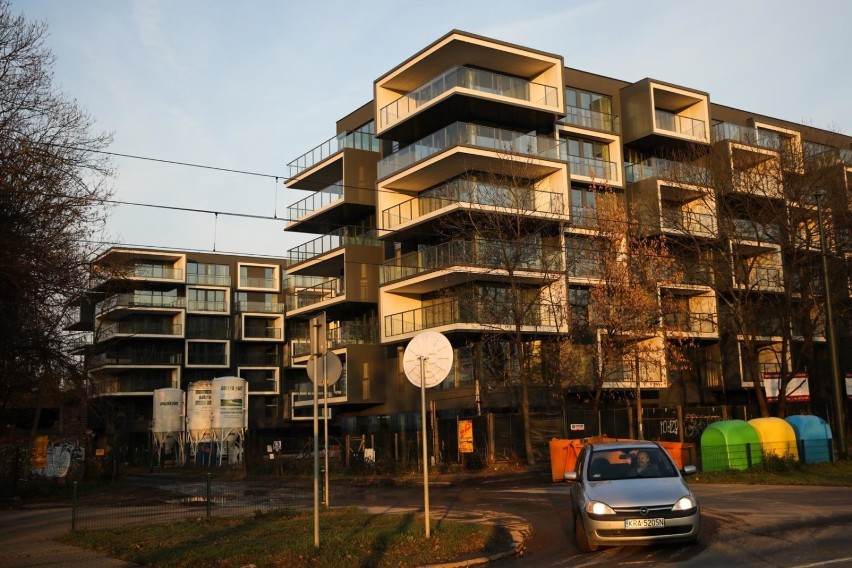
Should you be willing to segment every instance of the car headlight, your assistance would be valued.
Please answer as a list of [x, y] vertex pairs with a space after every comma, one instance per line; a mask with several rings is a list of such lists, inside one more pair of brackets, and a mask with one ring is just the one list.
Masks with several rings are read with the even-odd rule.
[[587, 513], [595, 515], [614, 515], [615, 511], [610, 507], [604, 503], [596, 501], [591, 501], [586, 505], [585, 509]]
[[693, 497], [689, 496], [685, 496], [677, 501], [672, 508], [672, 511], [687, 511], [693, 509], [697, 507], [697, 502]]

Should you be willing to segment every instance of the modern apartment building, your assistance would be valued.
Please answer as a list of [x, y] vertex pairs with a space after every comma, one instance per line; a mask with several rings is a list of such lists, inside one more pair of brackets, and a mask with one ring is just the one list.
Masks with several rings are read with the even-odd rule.
[[[336, 122], [336, 136], [289, 163], [287, 187], [310, 192], [289, 209], [287, 230], [317, 234], [316, 238], [290, 250], [283, 291], [286, 306], [285, 393], [289, 393], [291, 420], [311, 417], [311, 386], [304, 369], [310, 353], [308, 319], [325, 311], [329, 346], [342, 359], [344, 372], [327, 399], [335, 425], [347, 432], [385, 420], [392, 429], [404, 429], [417, 420], [418, 392], [404, 377], [402, 355], [407, 342], [424, 329], [445, 333], [454, 347], [454, 366], [447, 380], [429, 393], [438, 413], [449, 416], [518, 409], [523, 381], [533, 410], [550, 408], [603, 391], [609, 400], [630, 400], [640, 388], [645, 406], [754, 403], [754, 376], [770, 379], [782, 371], [798, 371], [809, 379], [811, 403], [823, 412], [832, 398], [825, 328], [818, 216], [824, 216], [832, 275], [849, 272], [852, 138], [710, 102], [708, 92], [647, 78], [632, 83], [566, 67], [562, 56], [453, 30], [373, 81], [374, 99]], [[651, 287], [654, 305], [640, 324], [615, 326], [599, 295], [613, 277], [612, 267], [652, 264], [631, 256], [637, 243], [665, 252]], [[850, 352], [849, 308], [850, 280], [832, 279], [841, 352]], [[841, 371], [852, 372], [852, 359], [844, 353]]]
[[110, 248], [93, 261], [90, 291], [71, 329], [91, 331], [92, 344], [81, 346], [87, 356], [93, 413], [91, 426], [96, 433], [119, 436], [110, 442], [127, 447], [125, 459], [134, 459], [149, 442], [154, 390], [163, 388], [186, 389], [191, 382], [236, 375], [248, 381], [250, 429], [255, 430], [277, 429], [285, 424], [281, 393], [284, 335], [284, 307], [282, 289], [285, 262], [280, 258], [242, 257], [222, 254], [122, 248]]

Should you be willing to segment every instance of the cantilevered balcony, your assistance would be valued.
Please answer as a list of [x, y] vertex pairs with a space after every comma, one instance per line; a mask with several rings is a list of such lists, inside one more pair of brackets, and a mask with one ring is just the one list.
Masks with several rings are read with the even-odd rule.
[[243, 313], [247, 312], [252, 313], [263, 313], [280, 314], [285, 312], [285, 304], [278, 302], [250, 301], [239, 301], [235, 303], [235, 311], [238, 313]]
[[662, 147], [673, 149], [689, 147], [695, 144], [706, 144], [710, 142], [709, 121], [709, 97], [707, 93], [677, 86], [650, 79], [644, 79], [621, 89], [622, 127], [623, 142], [631, 146], [649, 150]]
[[491, 71], [462, 66], [458, 66], [450, 69], [380, 109], [380, 123], [385, 129], [392, 126], [451, 90], [456, 89], [464, 89], [530, 103], [540, 106], [552, 107], [558, 110], [559, 100], [558, 93], [555, 87]]
[[319, 164], [347, 148], [351, 148], [375, 152], [379, 152], [379, 142], [374, 136], [372, 132], [362, 131], [349, 131], [338, 134], [292, 161], [288, 165], [289, 175], [291, 179]]
[[183, 333], [183, 326], [180, 324], [175, 324], [170, 321], [157, 322], [128, 320], [116, 322], [102, 327], [97, 336], [99, 342], [105, 341], [117, 336], [150, 336], [181, 337]]
[[707, 135], [705, 122], [701, 120], [676, 114], [662, 109], [655, 109], [655, 117], [656, 127], [661, 130], [672, 132], [695, 138], [706, 139]]
[[[516, 323], [510, 304], [501, 305], [481, 300], [462, 301], [456, 298], [449, 298], [430, 305], [390, 315], [384, 317], [384, 337], [391, 338], [419, 332], [424, 330], [444, 327], [455, 329], [466, 328], [472, 330], [502, 330], [511, 329]], [[523, 330], [530, 331], [556, 331], [557, 321], [555, 314], [556, 306], [546, 305], [542, 303], [533, 303], [525, 306], [526, 316], [520, 318]]]
[[686, 334], [711, 335], [718, 333], [717, 313], [708, 313], [690, 312], [688, 313], [664, 314], [663, 319], [663, 326], [670, 331], [678, 332]]
[[514, 154], [549, 160], [563, 161], [567, 159], [565, 144], [551, 137], [532, 135], [516, 131], [462, 122], [456, 122], [435, 132], [384, 158], [378, 162], [378, 178], [382, 179], [395, 174], [417, 163], [456, 146], [465, 146], [494, 151], [504, 155]]
[[662, 209], [660, 228], [664, 231], [695, 236], [712, 237], [716, 235], [716, 218], [713, 214], [697, 212], [683, 206], [664, 205]]
[[619, 117], [609, 114], [573, 106], [566, 106], [566, 116], [556, 121], [562, 124], [574, 126], [618, 134], [620, 131], [620, 121]]
[[852, 167], [852, 149], [844, 149], [816, 143], [812, 142], [803, 142], [803, 148], [805, 159], [805, 164], [810, 170], [837, 165], [843, 165], [848, 167]]
[[185, 304], [185, 298], [174, 296], [161, 296], [126, 293], [111, 296], [99, 304], [97, 311], [100, 314], [118, 310], [139, 309], [146, 309], [150, 308], [159, 309], [165, 309], [178, 311], [184, 308]]
[[532, 215], [541, 214], [550, 217], [564, 213], [564, 199], [563, 194], [524, 187], [512, 187], [464, 179], [455, 179], [418, 196], [386, 209], [382, 213], [382, 228], [393, 229], [417, 219], [439, 211], [462, 207], [467, 208], [472, 205], [500, 209]]
[[[513, 274], [519, 277], [526, 274], [530, 279], [538, 282], [555, 278], [560, 274], [564, 266], [562, 248], [544, 245], [539, 242], [518, 242], [487, 240], [468, 241], [454, 240], [420, 250], [385, 261], [382, 267], [381, 284], [386, 284], [430, 272], [457, 269], [461, 280], [468, 279], [470, 272], [505, 274], [511, 267]], [[452, 281], [444, 277], [439, 285], [446, 286]], [[551, 273], [549, 277], [541, 273]]]
[[[327, 326], [327, 340], [329, 349], [338, 349], [353, 345], [375, 345], [379, 343], [379, 329], [376, 323], [364, 323], [357, 321], [336, 321]], [[310, 338], [304, 334], [290, 337], [291, 356], [296, 358], [310, 355]]]
[[585, 178], [592, 178], [598, 181], [609, 182], [617, 182], [618, 178], [618, 164], [605, 160], [571, 155], [567, 155], [567, 159], [569, 163], [572, 176], [581, 176]]
[[295, 247], [288, 251], [288, 256], [296, 262], [303, 262], [349, 245], [380, 247], [381, 243], [376, 237], [376, 231], [354, 226], [350, 226], [341, 228]]
[[300, 276], [289, 276], [285, 283], [285, 301], [288, 312], [329, 301], [335, 298], [345, 295], [345, 280], [340, 277]]
[[727, 140], [759, 147], [775, 151], [780, 151], [784, 149], [784, 141], [782, 136], [776, 132], [764, 129], [760, 129], [728, 123], [719, 123], [713, 126], [712, 133], [714, 142], [718, 142]]
[[760, 266], [750, 265], [748, 262], [736, 263], [736, 269], [734, 275], [734, 282], [735, 286], [742, 289], [762, 291], [780, 291], [783, 287], [783, 275], [781, 267]]
[[637, 163], [628, 165], [625, 169], [627, 183], [635, 183], [647, 179], [655, 178], [687, 185], [693, 185], [704, 186], [709, 185], [711, 181], [709, 172], [704, 166], [653, 157]]
[[131, 349], [119, 351], [109, 351], [97, 354], [91, 358], [90, 363], [93, 368], [108, 366], [140, 366], [163, 365], [180, 365], [182, 360], [183, 354], [173, 352], [150, 349], [143, 349]]
[[331, 204], [342, 200], [344, 195], [343, 186], [343, 179], [324, 188], [287, 207], [287, 218], [293, 220], [299, 219], [308, 215]]

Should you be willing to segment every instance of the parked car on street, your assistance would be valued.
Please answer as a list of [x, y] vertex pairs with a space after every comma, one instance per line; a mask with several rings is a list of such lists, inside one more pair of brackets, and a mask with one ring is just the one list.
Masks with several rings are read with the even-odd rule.
[[696, 473], [696, 467], [688, 465], [679, 470], [669, 454], [657, 443], [645, 441], [617, 441], [587, 444], [578, 456], [574, 471], [565, 472], [564, 477], [571, 485], [570, 490], [577, 545], [582, 552], [594, 552], [599, 546], [652, 544], [668, 542], [697, 542], [700, 528], [700, 506], [682, 476]]

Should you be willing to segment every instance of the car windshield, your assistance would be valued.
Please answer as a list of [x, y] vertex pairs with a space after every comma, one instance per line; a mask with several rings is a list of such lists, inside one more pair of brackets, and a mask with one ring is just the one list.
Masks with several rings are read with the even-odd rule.
[[593, 451], [588, 462], [587, 478], [592, 481], [600, 481], [639, 478], [676, 477], [678, 474], [670, 458], [659, 448], [609, 448]]

